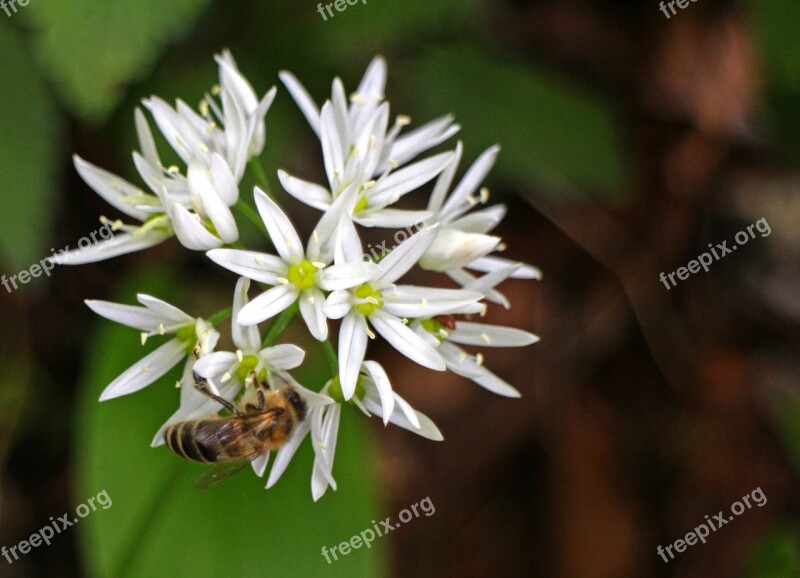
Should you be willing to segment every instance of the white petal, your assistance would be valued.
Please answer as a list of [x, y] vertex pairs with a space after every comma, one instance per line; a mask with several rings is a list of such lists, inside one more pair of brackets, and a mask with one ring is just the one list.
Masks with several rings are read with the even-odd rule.
[[296, 287], [292, 285], [280, 285], [270, 289], [258, 296], [245, 306], [243, 307], [238, 316], [237, 322], [243, 325], [252, 325], [260, 323], [278, 314], [294, 303], [297, 298], [299, 293]]
[[[471, 286], [470, 284], [481, 280], [463, 269], [453, 269], [445, 272], [446, 275], [463, 287]], [[482, 292], [488, 301], [499, 304], [506, 309], [509, 309], [511, 305], [508, 299], [501, 293], [493, 288]]]
[[466, 289], [477, 291], [486, 294], [508, 278], [513, 276], [522, 266], [521, 262], [506, 267], [497, 269], [471, 281], [465, 285]]
[[309, 330], [313, 337], [320, 341], [326, 340], [328, 335], [328, 330], [327, 319], [323, 310], [325, 302], [325, 296], [318, 288], [314, 287], [303, 292], [299, 298], [299, 306], [301, 314]]
[[402, 285], [383, 290], [384, 300], [383, 310], [399, 317], [431, 317], [443, 314], [477, 301], [483, 298], [482, 293], [460, 290], [462, 289], [446, 289]]
[[181, 205], [176, 204], [172, 206], [171, 215], [176, 236], [182, 245], [190, 250], [205, 251], [219, 247], [224, 243], [220, 239], [213, 235], [198, 219], [198, 218]]
[[431, 211], [415, 211], [383, 208], [375, 211], [362, 211], [355, 216], [354, 220], [364, 227], [391, 228], [405, 228], [420, 224], [420, 227], [434, 215]]
[[[345, 152], [342, 148], [343, 141], [338, 131], [332, 105], [329, 100], [323, 106], [321, 112], [321, 133], [320, 138], [322, 146], [324, 164], [328, 180], [331, 185], [336, 181], [336, 176], [344, 171], [344, 162]], [[335, 189], [333, 192], [338, 193]]]
[[349, 216], [342, 214], [337, 228], [334, 253], [335, 255], [335, 262], [338, 264], [356, 262], [363, 259], [363, 248], [360, 239], [353, 223]]
[[341, 389], [345, 400], [349, 400], [355, 392], [358, 376], [367, 349], [367, 334], [363, 315], [352, 312], [345, 316], [341, 324], [338, 349], [339, 357]]
[[369, 318], [370, 322], [375, 328], [393, 347], [413, 361], [425, 367], [439, 371], [445, 371], [445, 362], [434, 348], [395, 317], [380, 310], [376, 310]]
[[135, 110], [135, 124], [141, 153], [144, 159], [154, 167], [161, 167], [161, 162], [153, 135], [148, 122], [144, 114], [138, 106]]
[[112, 321], [146, 332], [155, 331], [163, 321], [161, 317], [156, 313], [144, 307], [127, 305], [98, 300], [85, 300], [86, 305], [97, 314]]
[[256, 281], [272, 285], [277, 284], [277, 278], [286, 276], [288, 268], [283, 260], [275, 256], [263, 253], [234, 249], [215, 249], [206, 254], [212, 261], [233, 272]]
[[451, 216], [462, 214], [472, 206], [466, 198], [473, 195], [486, 177], [495, 163], [497, 155], [500, 151], [500, 147], [496, 145], [484, 151], [476, 161], [471, 166], [456, 188], [446, 201], [444, 206], [441, 211], [442, 217], [446, 219]]
[[113, 238], [93, 244], [88, 247], [60, 253], [53, 258], [53, 262], [60, 265], [78, 265], [99, 262], [119, 256], [147, 249], [162, 243], [173, 235], [172, 231], [160, 231], [152, 229], [146, 232], [130, 234], [126, 233], [117, 233]]
[[238, 186], [235, 177], [225, 159], [216, 152], [212, 156], [211, 172], [213, 185], [216, 192], [220, 199], [229, 207], [237, 203], [239, 196]]
[[352, 288], [362, 284], [375, 277], [378, 271], [378, 267], [374, 263], [362, 261], [343, 263], [327, 267], [318, 273], [318, 282], [320, 287], [327, 291], [333, 291]]
[[232, 339], [237, 348], [243, 351], [252, 352], [256, 351], [260, 348], [261, 340], [259, 331], [257, 326], [243, 326], [236, 322], [239, 312], [249, 301], [248, 291], [250, 286], [250, 280], [242, 276], [238, 281], [235, 289], [233, 306], [232, 311]]
[[397, 138], [392, 147], [390, 157], [399, 163], [403, 164], [423, 152], [437, 146], [457, 133], [460, 129], [460, 125], [453, 125], [453, 116], [447, 115], [426, 124]]
[[279, 75], [280, 78], [308, 121], [312, 129], [319, 138], [320, 132], [320, 115], [318, 107], [302, 85], [292, 73], [283, 70]]
[[162, 300], [149, 295], [148, 294], [137, 294], [137, 301], [161, 317], [162, 322], [166, 325], [194, 325], [196, 321], [195, 318], [189, 315], [180, 309]]
[[100, 401], [104, 401], [139, 391], [153, 383], [163, 376], [186, 356], [186, 345], [176, 339], [172, 339], [140, 360], [124, 372], [107, 387], [100, 397]]
[[378, 184], [370, 196], [370, 204], [374, 206], [384, 206], [396, 202], [399, 198], [429, 182], [441, 172], [453, 158], [453, 152], [439, 154], [413, 164], [390, 174]]
[[[389, 419], [390, 422], [411, 432], [434, 441], [441, 441], [444, 439], [441, 433], [434, 423], [425, 415], [418, 411], [414, 411], [418, 425], [411, 423], [403, 412], [397, 407]], [[376, 415], [380, 415], [381, 405], [366, 397], [363, 401], [365, 406]]]
[[430, 197], [428, 205], [428, 210], [438, 214], [442, 207], [446, 196], [450, 188], [456, 171], [460, 162], [463, 152], [463, 145], [461, 141], [458, 141], [455, 149], [453, 158], [448, 165], [439, 176], [435, 184]]
[[269, 368], [281, 370], [287, 370], [296, 368], [302, 364], [305, 357], [305, 351], [296, 345], [290, 344], [282, 344], [262, 349], [259, 353], [259, 357]]
[[390, 417], [394, 411], [395, 405], [395, 397], [388, 376], [382, 366], [374, 361], [365, 361], [363, 365], [373, 382], [378, 393], [381, 403], [384, 426], [388, 423]]
[[485, 256], [494, 250], [500, 242], [499, 237], [473, 233], [466, 233], [452, 229], [449, 226], [441, 229], [435, 240], [419, 261], [420, 267], [430, 271], [441, 272], [452, 269], [462, 268], [477, 259]]
[[136, 208], [125, 199], [130, 196], [137, 196], [143, 194], [142, 190], [123, 179], [82, 159], [79, 155], [74, 155], [73, 159], [76, 170], [84, 181], [101, 197], [119, 211], [140, 221], [146, 220], [148, 216], [146, 212]]
[[461, 348], [445, 341], [441, 343], [438, 349], [446, 363], [447, 369], [460, 376], [472, 379], [485, 375], [488, 371], [484, 366], [478, 365], [472, 357], [467, 355]]
[[280, 478], [286, 469], [301, 443], [310, 430], [310, 424], [308, 418], [298, 425], [295, 432], [288, 442], [278, 450], [269, 475], [266, 487], [268, 489], [274, 486]]
[[237, 354], [232, 352], [221, 351], [219, 352], [212, 352], [204, 355], [194, 363], [193, 370], [199, 375], [213, 382], [221, 382], [221, 378], [225, 373], [230, 372], [233, 367], [238, 365], [239, 362]]
[[351, 302], [351, 295], [349, 291], [343, 290], [339, 290], [337, 291], [333, 291], [328, 297], [323, 308], [323, 312], [328, 319], [340, 319], [349, 313], [352, 307]]
[[455, 343], [488, 347], [519, 347], [531, 345], [539, 341], [539, 337], [531, 333], [519, 329], [507, 327], [462, 321], [457, 321], [455, 330], [449, 333], [447, 340]]
[[380, 285], [386, 285], [394, 282], [410, 270], [430, 246], [435, 239], [438, 232], [438, 226], [434, 226], [422, 230], [413, 235], [399, 245], [378, 264], [382, 272], [375, 282]]
[[[229, 244], [235, 242], [238, 238], [238, 231], [235, 220], [228, 206], [222, 199], [215, 187], [213, 176], [210, 169], [200, 162], [194, 162], [188, 167], [188, 179], [190, 190], [200, 199], [204, 211], [214, 225], [222, 240]], [[227, 171], [227, 164], [222, 161]], [[228, 180], [222, 177], [218, 180]]]
[[286, 263], [300, 263], [304, 258], [304, 251], [298, 234], [286, 215], [274, 201], [260, 189], [256, 187], [254, 192], [257, 207], [276, 249]]
[[[468, 268], [479, 271], [490, 272], [513, 265], [518, 264], [518, 262], [498, 257], [488, 256], [477, 260], [469, 264]], [[512, 276], [512, 278], [519, 279], [533, 279], [540, 280], [543, 276], [539, 269], [526, 264], [522, 263], [520, 268]]]
[[476, 383], [491, 392], [505, 397], [516, 398], [521, 397], [521, 393], [515, 388], [491, 372], [487, 370], [485, 374], [481, 376], [471, 379]]
[[319, 210], [325, 211], [330, 207], [332, 200], [330, 191], [320, 185], [303, 180], [292, 176], [282, 170], [278, 170], [278, 177], [283, 187], [288, 193], [301, 202]]
[[254, 471], [258, 477], [263, 477], [269, 462], [270, 453], [271, 452], [267, 451], [262, 454], [251, 461], [251, 465]]
[[449, 222], [451, 228], [467, 232], [487, 234], [498, 226], [506, 215], [507, 207], [503, 204], [499, 204], [477, 211], [475, 211], [457, 219]]

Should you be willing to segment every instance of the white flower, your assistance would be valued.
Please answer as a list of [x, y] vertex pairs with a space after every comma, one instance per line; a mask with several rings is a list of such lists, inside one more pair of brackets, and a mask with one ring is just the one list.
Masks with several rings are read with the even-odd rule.
[[85, 300], [86, 304], [96, 313], [112, 321], [140, 330], [143, 344], [152, 335], [175, 335], [175, 337], [152, 352], [127, 369], [106, 388], [100, 398], [100, 402], [139, 391], [153, 383], [163, 376], [183, 359], [189, 356], [184, 372], [184, 376], [194, 362], [193, 355], [201, 356], [213, 350], [219, 338], [219, 334], [207, 320], [192, 317], [179, 309], [163, 301], [144, 294], [138, 294], [137, 299], [144, 307], [126, 305], [96, 300]]
[[455, 321], [455, 330], [450, 330], [435, 318], [415, 321], [413, 327], [414, 331], [437, 349], [444, 359], [447, 369], [461, 376], [469, 379], [493, 393], [508, 397], [520, 397], [520, 393], [512, 386], [487, 369], [483, 364], [483, 354], [471, 355], [455, 344], [484, 347], [520, 347], [530, 345], [540, 341], [538, 337], [528, 332], [513, 328], [463, 321]]
[[281, 72], [281, 78], [320, 138], [328, 183], [325, 187], [293, 177], [284, 171], [278, 171], [283, 188], [301, 202], [324, 211], [350, 186], [357, 186], [357, 195], [348, 211], [355, 221], [366, 227], [406, 227], [424, 220], [430, 215], [424, 211], [397, 210], [388, 208], [403, 196], [427, 183], [443, 170], [452, 157], [452, 153], [439, 154], [402, 168], [398, 168], [422, 152], [439, 144], [459, 130], [450, 117], [444, 117], [402, 137], [398, 136], [401, 128], [410, 122], [406, 116], [399, 116], [392, 128], [388, 128], [389, 108], [383, 96], [386, 79], [386, 65], [382, 58], [376, 56], [367, 70], [357, 92], [352, 95], [349, 108], [342, 82], [337, 78], [333, 83], [331, 100], [326, 102], [320, 112], [300, 83], [288, 72]]
[[165, 138], [187, 166], [198, 161], [210, 168], [212, 156], [217, 153], [226, 161], [236, 182], [240, 182], [250, 157], [260, 154], [264, 148], [265, 134], [264, 120], [277, 92], [274, 86], [259, 103], [250, 83], [240, 73], [230, 52], [226, 51], [216, 57], [219, 67], [220, 84], [214, 91], [220, 97], [220, 104], [209, 94], [201, 104], [199, 114], [181, 100], [177, 100], [175, 109], [156, 96], [142, 102], [149, 109]]
[[[459, 140], [451, 164], [439, 176], [432, 192], [427, 208], [433, 214], [428, 222], [441, 224], [441, 230], [431, 247], [420, 260], [420, 268], [445, 273], [462, 286], [467, 286], [476, 279], [463, 268], [486, 272], [491, 272], [519, 265], [511, 272], [510, 277], [520, 279], [541, 279], [541, 271], [531, 266], [488, 255], [499, 248], [501, 239], [496, 236], [487, 235], [502, 221], [506, 213], [506, 206], [501, 204], [470, 212], [475, 207], [489, 201], [489, 191], [485, 188], [478, 189], [495, 163], [500, 147], [495, 145], [483, 152], [470, 167], [455, 189], [448, 195], [463, 152], [463, 145]], [[498, 293], [484, 293], [490, 301], [503, 304], [508, 307], [507, 301]]]
[[290, 344], [283, 344], [262, 349], [260, 335], [257, 326], [242, 326], [236, 320], [237, 314], [248, 301], [247, 292], [251, 281], [241, 277], [236, 286], [232, 314], [232, 337], [237, 352], [217, 351], [201, 356], [194, 364], [189, 373], [181, 383], [181, 398], [180, 407], [160, 429], [153, 440], [153, 447], [164, 444], [163, 434], [168, 426], [175, 423], [196, 419], [213, 414], [221, 409], [220, 404], [195, 390], [193, 373], [207, 379], [212, 392], [228, 400], [235, 400], [246, 386], [252, 385], [251, 373], [255, 372], [260, 382], [268, 382], [273, 372], [294, 369], [302, 364], [305, 354], [301, 348]]
[[[269, 477], [267, 488], [272, 487], [277, 481], [305, 435], [311, 432], [311, 441], [315, 455], [311, 484], [312, 496], [315, 501], [319, 500], [331, 486], [336, 491], [337, 485], [332, 473], [342, 407], [344, 400], [338, 376], [328, 381], [319, 394], [336, 403], [320, 404], [311, 409], [306, 420], [306, 426], [280, 451]], [[383, 419], [384, 425], [392, 423], [428, 439], [439, 441], [443, 440], [443, 436], [434, 423], [425, 415], [415, 410], [401, 397], [392, 390], [388, 377], [382, 367], [374, 361], [365, 361], [361, 368], [356, 396], [350, 400], [368, 416], [374, 414]]]
[[219, 249], [208, 252], [209, 258], [227, 269], [253, 280], [274, 286], [249, 302], [239, 313], [237, 322], [243, 325], [254, 325], [274, 316], [298, 301], [301, 314], [312, 335], [319, 340], [327, 339], [328, 330], [327, 321], [323, 311], [325, 296], [323, 292], [350, 288], [361, 284], [373, 276], [377, 268], [374, 264], [361, 261], [361, 255], [347, 262], [341, 262], [329, 267], [333, 257], [330, 240], [338, 212], [334, 208], [323, 217], [304, 250], [297, 233], [285, 213], [260, 189], [256, 188], [255, 193], [256, 204], [279, 256], [249, 251], [230, 249]]
[[[368, 326], [368, 322], [397, 350], [419, 364], [434, 370], [444, 371], [445, 363], [435, 348], [406, 326], [407, 319], [433, 316], [476, 303], [483, 295], [475, 292], [403, 285], [395, 285], [396, 281], [415, 265], [422, 254], [428, 249], [438, 230], [434, 227], [416, 233], [398, 246], [381, 261], [377, 270], [358, 287], [347, 290], [338, 290], [331, 293], [325, 303], [324, 313], [330, 319], [342, 319], [338, 348], [341, 387], [345, 401], [349, 400], [355, 392], [358, 373], [365, 356], [368, 336], [374, 337]], [[347, 221], [339, 230], [341, 238], [337, 259], [350, 260], [358, 258], [362, 255], [361, 245], [351, 223]]]

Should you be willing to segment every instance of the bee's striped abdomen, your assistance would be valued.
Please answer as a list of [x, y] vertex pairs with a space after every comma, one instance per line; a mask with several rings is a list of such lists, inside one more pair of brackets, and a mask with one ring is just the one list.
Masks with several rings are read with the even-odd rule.
[[182, 457], [189, 460], [204, 463], [210, 463], [219, 461], [219, 456], [198, 440], [197, 431], [209, 422], [203, 421], [190, 421], [172, 425], [165, 431], [165, 440], [167, 445], [173, 452]]

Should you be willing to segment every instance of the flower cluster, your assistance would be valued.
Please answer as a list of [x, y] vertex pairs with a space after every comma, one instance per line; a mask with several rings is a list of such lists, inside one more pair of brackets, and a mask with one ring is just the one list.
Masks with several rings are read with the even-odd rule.
[[[320, 140], [326, 181], [318, 184], [280, 170], [276, 174], [287, 194], [322, 214], [305, 242], [264, 184], [254, 188], [254, 203], [272, 248], [268, 251], [247, 250], [238, 243], [239, 231], [232, 207], [256, 215], [238, 192], [249, 163], [257, 162], [266, 142], [265, 117], [277, 92], [274, 87], [260, 100], [227, 51], [217, 57], [219, 81], [195, 111], [179, 99], [174, 108], [156, 96], [143, 102], [161, 133], [185, 166], [163, 166], [148, 119], [139, 108], [134, 115], [141, 150], [132, 153], [135, 167], [150, 193], [76, 156], [75, 167], [86, 183], [112, 206], [141, 224], [112, 223], [121, 233], [109, 240], [64, 256], [65, 264], [94, 262], [152, 247], [173, 236], [189, 250], [205, 251], [211, 261], [239, 276], [231, 309], [203, 320], [151, 296], [139, 294], [140, 307], [88, 299], [87, 304], [98, 315], [141, 331], [142, 345], [150, 337], [169, 335], [173, 337], [125, 371], [104, 390], [101, 401], [133, 393], [151, 385], [184, 360], [179, 408], [155, 435], [153, 446], [165, 444], [164, 434], [169, 425], [219, 414], [223, 406], [194, 386], [198, 375], [215, 396], [240, 403], [252, 397], [258, 382], [291, 384], [307, 403], [307, 414], [275, 456], [267, 481], [267, 489], [278, 481], [301, 442], [310, 434], [315, 456], [311, 483], [314, 500], [336, 485], [333, 468], [341, 406], [345, 403], [434, 441], [443, 437], [433, 422], [397, 395], [382, 365], [367, 358], [369, 341], [380, 337], [404, 356], [433, 371], [452, 371], [501, 396], [518, 397], [520, 392], [483, 366], [483, 355], [467, 353], [461, 346], [516, 347], [536, 343], [537, 337], [521, 330], [471, 321], [472, 315], [485, 316], [488, 302], [510, 307], [509, 301], [496, 287], [508, 278], [539, 279], [536, 268], [495, 256], [505, 245], [492, 232], [506, 214], [504, 205], [486, 206], [490, 191], [481, 185], [495, 162], [500, 147], [490, 147], [473, 163], [456, 186], [452, 186], [463, 153], [460, 141], [452, 152], [427, 154], [460, 131], [448, 115], [404, 133], [410, 119], [400, 114], [390, 123], [389, 103], [385, 101], [386, 65], [380, 56], [371, 62], [357, 90], [348, 97], [340, 79], [333, 80], [331, 97], [319, 108], [295, 76], [285, 71], [279, 76]], [[288, 372], [304, 363], [305, 351], [296, 345], [275, 342], [298, 314], [312, 337], [324, 343], [332, 369], [330, 378], [319, 393], [301, 386]], [[359, 227], [417, 230], [412, 234], [394, 235], [399, 244], [370, 259], [364, 256]], [[413, 267], [449, 276], [457, 288], [421, 287], [400, 282]], [[395, 208], [401, 198], [430, 184], [433, 188], [425, 211]], [[220, 336], [214, 326], [231, 316], [232, 351], [217, 351]], [[258, 476], [266, 475], [270, 451], [250, 460]], [[329, 341], [330, 321], [339, 319], [338, 352]], [[251, 284], [259, 286], [259, 294], [250, 299]], [[265, 337], [258, 325], [270, 321]]]

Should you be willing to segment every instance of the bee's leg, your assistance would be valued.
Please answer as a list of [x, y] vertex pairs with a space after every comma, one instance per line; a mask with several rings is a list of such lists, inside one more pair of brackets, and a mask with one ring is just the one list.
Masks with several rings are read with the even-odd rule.
[[196, 373], [194, 374], [195, 380], [195, 389], [202, 394], [217, 402], [233, 414], [237, 416], [242, 415], [240, 411], [230, 402], [219, 396], [212, 393], [208, 388], [208, 383], [206, 379], [201, 377]]
[[247, 411], [259, 411], [259, 412], [264, 410], [266, 405], [265, 396], [263, 390], [259, 389], [257, 391], [257, 395], [259, 403], [256, 405], [249, 402], [246, 406]]
[[256, 372], [252, 371], [250, 375], [254, 385], [257, 390], [264, 389], [268, 390], [270, 389], [269, 385], [266, 381], [262, 382], [259, 380]]

